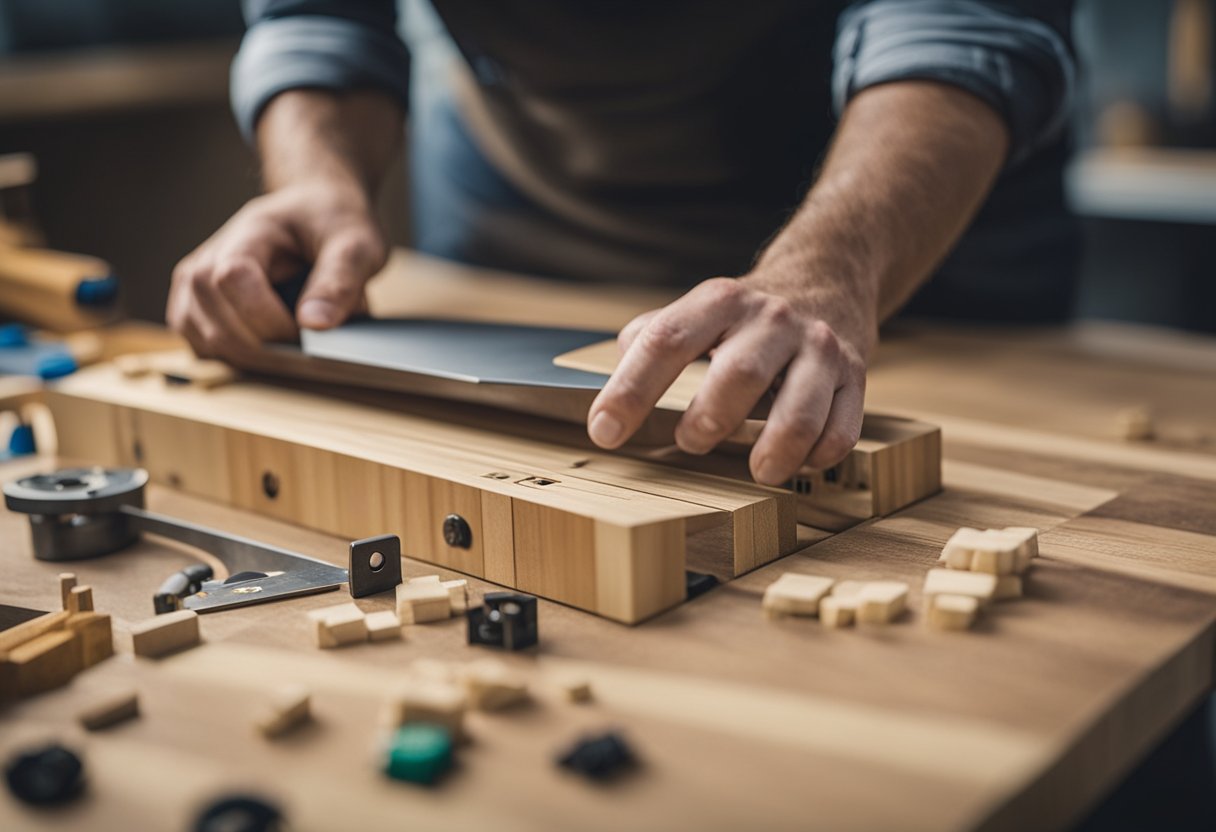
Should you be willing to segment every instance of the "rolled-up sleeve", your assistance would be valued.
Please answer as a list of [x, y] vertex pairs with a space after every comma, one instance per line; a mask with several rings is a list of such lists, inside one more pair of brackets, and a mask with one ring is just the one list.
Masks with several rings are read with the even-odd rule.
[[368, 87], [383, 89], [406, 103], [409, 77], [409, 55], [396, 30], [396, 5], [394, 0], [250, 0], [244, 4], [248, 28], [231, 69], [231, 103], [242, 134], [251, 142], [258, 117], [268, 102], [278, 93], [297, 88], [347, 89]]
[[1054, 137], [1068, 118], [1076, 70], [1069, 29], [1071, 2], [983, 2], [979, 0], [869, 0], [851, 5], [840, 18], [834, 54], [833, 94], [838, 114], [853, 96], [870, 86], [901, 80], [933, 80], [958, 86], [986, 101], [1004, 117], [1011, 135], [1010, 161], [1017, 161]]

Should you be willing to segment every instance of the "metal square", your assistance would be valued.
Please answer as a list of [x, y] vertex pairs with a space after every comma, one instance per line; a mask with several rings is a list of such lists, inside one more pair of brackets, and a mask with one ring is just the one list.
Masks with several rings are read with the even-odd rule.
[[358, 598], [390, 590], [402, 582], [401, 561], [401, 542], [397, 535], [383, 535], [351, 542], [349, 553], [349, 589], [352, 597]]

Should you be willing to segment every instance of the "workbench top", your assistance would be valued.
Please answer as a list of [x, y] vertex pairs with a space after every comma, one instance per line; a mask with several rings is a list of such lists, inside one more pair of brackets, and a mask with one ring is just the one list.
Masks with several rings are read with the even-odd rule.
[[[97, 609], [114, 614], [119, 653], [58, 690], [0, 711], [0, 754], [53, 735], [82, 750], [90, 777], [87, 796], [63, 811], [33, 813], [0, 794], [0, 828], [181, 829], [207, 799], [232, 791], [258, 792], [282, 803], [295, 830], [401, 826], [429, 829], [925, 829], [1062, 829], [1092, 806], [1212, 687], [1216, 639], [1216, 389], [1216, 343], [1196, 339], [1178, 343], [1152, 332], [1094, 327], [1062, 331], [896, 332], [871, 371], [868, 409], [926, 418], [944, 427], [944, 492], [907, 509], [820, 541], [633, 628], [541, 600], [539, 650], [501, 656], [529, 675], [535, 704], [496, 714], [472, 713], [456, 771], [432, 790], [383, 778], [372, 762], [385, 690], [418, 658], [470, 659], [487, 652], [466, 646], [463, 620], [407, 627], [405, 640], [325, 651], [314, 648], [306, 611], [349, 600], [344, 591], [203, 616], [203, 646], [159, 660], [132, 658], [127, 630], [151, 611], [148, 596], [161, 579], [194, 559], [151, 538], [120, 554], [72, 565], [81, 582], [93, 585]], [[919, 586], [951, 532], [962, 526], [1038, 526], [1041, 549], [1022, 600], [996, 605], [970, 633], [940, 633], [923, 626]], [[766, 619], [759, 606], [763, 589], [786, 570], [851, 579], [897, 579], [911, 584], [910, 613], [883, 629], [827, 630], [816, 619]], [[346, 541], [159, 488], [150, 490], [149, 508], [344, 564]], [[48, 610], [59, 606], [58, 566], [33, 560], [23, 517], [0, 512], [0, 604]], [[643, 760], [639, 770], [608, 786], [594, 786], [555, 767], [552, 757], [585, 731], [620, 728]], [[269, 690], [285, 680], [311, 686], [316, 724], [273, 743], [258, 737], [251, 722]], [[82, 732], [72, 715], [95, 692], [132, 679], [141, 691], [142, 717], [99, 734]], [[1112, 438], [1120, 409], [1146, 406], [1160, 414], [1160, 440], [1129, 442]], [[591, 680], [593, 702], [564, 703], [552, 682], [572, 672]], [[4, 480], [55, 464], [53, 460], [23, 460], [0, 466]], [[406, 577], [450, 571], [406, 560]], [[360, 599], [366, 611], [391, 608], [391, 597]], [[492, 585], [472, 579], [475, 597]]]

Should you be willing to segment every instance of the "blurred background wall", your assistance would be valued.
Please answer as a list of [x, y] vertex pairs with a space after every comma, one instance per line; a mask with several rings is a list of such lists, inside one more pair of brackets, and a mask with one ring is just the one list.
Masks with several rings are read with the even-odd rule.
[[[34, 192], [36, 210], [51, 246], [101, 256], [114, 264], [123, 278], [127, 311], [140, 318], [161, 319], [171, 267], [257, 190], [256, 162], [237, 136], [226, 98], [228, 65], [243, 28], [237, 0], [0, 0], [0, 152], [31, 151], [37, 155], [41, 173]], [[1216, 0], [1081, 0], [1075, 29], [1084, 66], [1076, 118], [1077, 153], [1068, 175], [1073, 209], [1085, 219], [1087, 249], [1078, 307], [1082, 316], [1138, 321], [1212, 332], [1216, 327]], [[384, 219], [395, 242], [409, 242], [402, 174], [398, 169], [382, 197]]]

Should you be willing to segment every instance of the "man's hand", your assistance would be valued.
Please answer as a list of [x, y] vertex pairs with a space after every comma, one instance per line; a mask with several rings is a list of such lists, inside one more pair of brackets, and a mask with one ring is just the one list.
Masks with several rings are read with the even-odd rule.
[[[268, 193], [251, 201], [175, 268], [165, 317], [171, 326], [184, 335], [199, 355], [229, 359], [238, 364], [266, 341], [294, 339], [299, 328], [322, 329], [337, 326], [364, 304], [364, 284], [386, 263], [387, 247], [371, 207], [374, 193], [402, 138], [402, 111], [395, 99], [375, 90], [357, 90], [340, 93], [300, 89], [281, 93], [268, 104], [257, 125], [257, 137]], [[294, 317], [272, 289], [273, 284], [293, 278], [311, 268]]]
[[589, 435], [600, 446], [615, 449], [629, 439], [683, 367], [713, 350], [706, 381], [677, 426], [676, 442], [687, 453], [705, 453], [731, 434], [765, 393], [776, 387], [776, 399], [749, 461], [755, 480], [775, 486], [786, 481], [804, 464], [822, 468], [840, 461], [858, 440], [863, 411], [865, 363], [876, 340], [878, 322], [895, 311], [925, 279], [950, 248], [985, 197], [1004, 160], [1009, 138], [1000, 115], [979, 99], [956, 88], [931, 82], [905, 81], [865, 89], [849, 103], [820, 177], [798, 210], [745, 278], [708, 280], [665, 308], [639, 317], [621, 332], [622, 361], [589, 410]]
[[757, 482], [773, 485], [784, 483], [804, 464], [825, 468], [842, 460], [859, 438], [864, 399], [866, 355], [873, 340], [872, 332], [844, 333], [846, 327], [830, 325], [822, 315], [834, 313], [839, 304], [811, 298], [791, 299], [764, 271], [740, 279], [718, 278], [704, 282], [665, 308], [641, 315], [623, 329], [618, 339], [624, 356], [589, 413], [589, 435], [601, 447], [616, 448], [634, 433], [685, 365], [713, 350], [707, 378], [678, 424], [675, 436], [678, 447], [691, 454], [705, 454], [736, 430], [763, 396], [771, 390], [776, 392], [765, 426], [750, 455], [750, 469]]
[[[295, 339], [299, 326], [315, 329], [335, 327], [363, 305], [364, 285], [384, 264], [388, 251], [365, 196], [352, 189], [321, 183], [289, 186], [252, 200], [174, 269], [166, 316], [170, 325], [185, 336], [198, 355], [238, 360], [256, 351], [263, 342]], [[311, 272], [293, 317], [271, 286], [294, 277], [311, 265]]]

